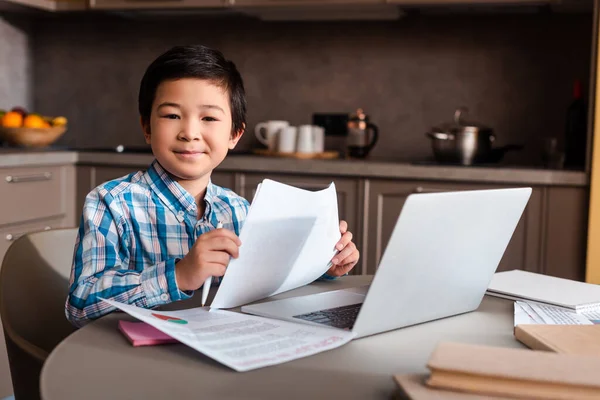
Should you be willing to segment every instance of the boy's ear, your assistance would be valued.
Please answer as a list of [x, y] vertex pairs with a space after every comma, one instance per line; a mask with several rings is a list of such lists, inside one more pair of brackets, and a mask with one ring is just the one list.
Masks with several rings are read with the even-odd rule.
[[145, 123], [143, 118], [141, 116], [140, 118], [140, 123], [144, 134], [145, 140], [147, 144], [150, 144], [150, 139], [151, 133], [149, 124]]
[[236, 131], [231, 134], [228, 147], [230, 150], [235, 148], [235, 147], [245, 132], [246, 124], [243, 124], [242, 128], [237, 131]]

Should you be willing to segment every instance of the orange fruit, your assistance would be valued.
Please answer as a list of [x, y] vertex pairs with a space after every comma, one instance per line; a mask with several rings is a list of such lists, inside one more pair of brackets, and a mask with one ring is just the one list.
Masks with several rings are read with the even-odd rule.
[[62, 116], [57, 116], [59, 117], [55, 117], [52, 121], [52, 125], [55, 126], [64, 126], [67, 124], [67, 120], [66, 118]]
[[45, 128], [47, 124], [43, 119], [42, 117], [36, 114], [30, 114], [26, 116], [23, 122], [23, 126], [29, 128]]
[[18, 112], [12, 111], [5, 113], [3, 117], [2, 118], [2, 126], [6, 127], [13, 128], [21, 127], [23, 123], [23, 119], [22, 115]]

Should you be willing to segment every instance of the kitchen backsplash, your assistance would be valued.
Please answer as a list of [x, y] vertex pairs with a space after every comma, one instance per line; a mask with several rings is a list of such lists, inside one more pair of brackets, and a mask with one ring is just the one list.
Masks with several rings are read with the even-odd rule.
[[[33, 50], [33, 104], [38, 112], [69, 117], [70, 127], [61, 143], [69, 146], [88, 147], [144, 144], [136, 113], [139, 81], [147, 64], [167, 48], [177, 44], [201, 43], [218, 48], [237, 64], [245, 80], [248, 102], [248, 130], [237, 149], [246, 150], [259, 145], [253, 133], [255, 123], [268, 119], [285, 119], [294, 124], [310, 123], [312, 112], [351, 112], [357, 107], [363, 107], [380, 129], [380, 139], [371, 156], [401, 160], [416, 160], [431, 157], [430, 142], [424, 133], [434, 125], [451, 120], [456, 106], [468, 106], [472, 118], [495, 129], [498, 145], [524, 144], [524, 150], [506, 155], [509, 162], [539, 161], [544, 136], [557, 136], [562, 144], [566, 110], [571, 100], [572, 80], [581, 78], [586, 88], [589, 78], [592, 29], [592, 15], [474, 15], [411, 16], [396, 22], [262, 22], [246, 19], [196, 20], [69, 16], [36, 21], [32, 36]], [[0, 79], [19, 86], [3, 72]], [[25, 40], [18, 32], [13, 32], [19, 42]], [[8, 29], [0, 23], [0, 33]]]
[[30, 29], [29, 24], [21, 19], [2, 17], [0, 14], [0, 109], [5, 109], [18, 104], [28, 108], [31, 104], [31, 97], [30, 86], [32, 74], [31, 68], [30, 39]]

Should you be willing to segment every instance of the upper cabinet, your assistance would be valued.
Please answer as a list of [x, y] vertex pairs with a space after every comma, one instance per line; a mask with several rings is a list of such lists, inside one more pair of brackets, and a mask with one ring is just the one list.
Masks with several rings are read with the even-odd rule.
[[234, 6], [292, 6], [315, 5], [328, 5], [332, 4], [341, 5], [364, 4], [383, 4], [387, 2], [384, 0], [228, 0]]
[[192, 9], [217, 8], [223, 8], [228, 7], [233, 0], [89, 0], [89, 9], [106, 10], [115, 10], [119, 9], [123, 10], [136, 9], [175, 9], [179, 8]]
[[3, 10], [16, 11], [33, 9], [53, 12], [62, 11], [84, 10], [87, 9], [87, 0], [0, 0], [0, 11]]
[[336, 6], [337, 10], [343, 10], [347, 7], [353, 8], [357, 6], [372, 5], [376, 4], [385, 5], [385, 0], [89, 0], [89, 8], [94, 9], [166, 9], [183, 8], [187, 9], [194, 8], [213, 8], [220, 9], [224, 12], [235, 12], [255, 14], [250, 10], [255, 8], [259, 8], [257, 16], [261, 18], [263, 12], [269, 12], [268, 9], [272, 10], [268, 15], [272, 15], [273, 11], [277, 15], [278, 10], [293, 8], [299, 11], [301, 16], [303, 12], [317, 8], [321, 10], [330, 6]]
[[306, 20], [394, 20], [404, 16], [403, 7], [417, 8], [463, 6], [467, 5], [496, 7], [507, 6], [513, 7], [550, 5], [554, 9], [567, 7], [568, 4], [578, 4], [590, 8], [594, 0], [0, 0], [0, 10], [42, 10], [52, 12], [82, 10], [115, 11], [119, 10], [135, 12], [172, 13], [181, 10], [187, 12], [194, 9], [199, 13], [209, 13], [213, 15], [228, 15], [235, 14], [251, 16], [263, 20], [278, 20], [283, 21]]

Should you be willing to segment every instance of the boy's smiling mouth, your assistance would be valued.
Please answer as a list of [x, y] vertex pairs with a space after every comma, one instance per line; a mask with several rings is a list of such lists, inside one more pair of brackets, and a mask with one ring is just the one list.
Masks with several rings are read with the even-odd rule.
[[198, 157], [206, 153], [204, 152], [206, 151], [198, 150], [173, 150], [173, 151], [176, 155], [181, 157], [188, 158]]

